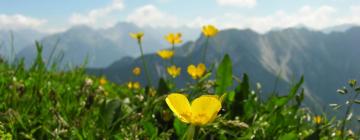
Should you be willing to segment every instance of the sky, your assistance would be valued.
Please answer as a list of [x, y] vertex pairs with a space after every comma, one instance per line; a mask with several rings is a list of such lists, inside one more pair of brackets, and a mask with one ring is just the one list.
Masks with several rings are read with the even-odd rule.
[[360, 25], [360, 0], [60, 0], [2, 0], [0, 3], [0, 29], [33, 29], [44, 32], [58, 32], [63, 31], [73, 26], [85, 24], [94, 28], [108, 28], [119, 22], [130, 22], [142, 27], [182, 27], [199, 28], [203, 25], [208, 24], [212, 24], [221, 29], [228, 28], [250, 28], [259, 32], [265, 32], [275, 28], [284, 28], [296, 26], [305, 26], [315, 29], [321, 29], [338, 25], [347, 24], [355, 24]]

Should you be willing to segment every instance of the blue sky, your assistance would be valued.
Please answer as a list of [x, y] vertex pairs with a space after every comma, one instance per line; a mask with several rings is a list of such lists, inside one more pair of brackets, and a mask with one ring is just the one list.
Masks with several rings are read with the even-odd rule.
[[6, 29], [33, 28], [38, 30], [52, 32], [61, 31], [78, 24], [85, 24], [97, 28], [105, 28], [111, 26], [120, 21], [132, 22], [140, 26], [147, 26], [160, 27], [165, 26], [176, 27], [185, 26], [197, 28], [204, 24], [214, 24], [221, 28], [251, 28], [262, 33], [273, 28], [283, 28], [300, 25], [305, 25], [315, 29], [319, 29], [342, 24], [360, 24], [360, 0], [180, 0], [78, 0], [26, 0], [12, 0], [0, 1], [0, 29]]

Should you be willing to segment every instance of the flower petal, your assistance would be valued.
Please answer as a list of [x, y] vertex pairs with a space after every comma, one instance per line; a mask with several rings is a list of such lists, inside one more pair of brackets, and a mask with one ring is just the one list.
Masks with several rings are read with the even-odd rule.
[[206, 70], [206, 68], [205, 64], [201, 63], [199, 65], [198, 63], [196, 74], [198, 77], [202, 77]]
[[220, 111], [221, 107], [221, 103], [218, 98], [217, 96], [207, 95], [203, 95], [205, 96], [201, 96], [193, 101], [191, 105], [192, 116], [191, 123], [195, 125], [203, 125], [208, 123], [214, 120], [218, 112]]
[[186, 96], [182, 94], [176, 93], [172, 93], [166, 97], [166, 102], [169, 107], [180, 120], [186, 123], [189, 123], [191, 120], [191, 109], [190, 104]]
[[187, 71], [192, 78], [195, 79], [197, 78], [197, 68], [193, 65], [189, 65], [187, 69]]
[[129, 34], [132, 38], [137, 39], [137, 37], [136, 33], [131, 33]]

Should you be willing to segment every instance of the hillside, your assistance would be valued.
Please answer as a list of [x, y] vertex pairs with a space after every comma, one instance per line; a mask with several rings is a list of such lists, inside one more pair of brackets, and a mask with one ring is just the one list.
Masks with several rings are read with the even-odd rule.
[[[360, 129], [353, 114], [352, 109], [358, 109], [355, 105], [359, 104], [360, 86], [356, 80], [349, 80], [347, 86], [338, 90], [343, 100], [349, 96], [347, 103], [341, 108], [330, 110], [319, 115], [317, 111], [302, 105], [308, 90], [303, 86], [304, 77], [296, 78], [296, 82], [283, 91], [276, 89], [264, 99], [265, 88], [277, 83], [257, 84], [256, 88], [249, 82], [254, 80], [247, 74], [243, 73], [239, 76], [235, 76], [238, 72], [236, 67], [239, 62], [233, 59], [227, 54], [223, 56], [213, 68], [197, 67], [187, 71], [194, 78], [179, 85], [171, 78], [156, 78], [157, 83], [148, 86], [137, 82], [144, 76], [139, 70], [128, 73], [129, 79], [123, 84], [119, 84], [108, 81], [105, 77], [98, 77], [87, 75], [85, 67], [80, 67], [63, 71], [56, 68], [48, 70], [42, 54], [44, 48], [42, 44], [36, 42], [37, 54], [34, 64], [27, 69], [23, 60], [12, 64], [6, 59], [0, 58], [0, 125], [0, 139], [136, 139], [233, 139], [237, 138], [246, 139], [278, 139], [282, 140], [293, 139], [357, 139], [360, 135], [356, 130]], [[199, 54], [187, 53], [191, 51], [200, 53], [195, 42], [186, 44], [182, 49], [183, 55], [176, 57], [176, 64], [182, 66], [187, 64], [180, 59], [186, 56], [189, 64], [198, 60]], [[151, 67], [150, 71], [161, 73], [162, 69], [157, 56], [153, 55], [147, 55], [145, 60], [158, 67]], [[125, 58], [113, 65], [125, 66], [124, 69], [131, 65], [137, 65], [139, 60], [131, 58]], [[247, 59], [250, 65], [261, 65], [250, 60], [260, 53], [250, 49], [248, 55], [236, 59]], [[256, 35], [251, 30], [240, 32], [243, 36], [240, 41], [248, 40]], [[220, 32], [219, 36], [236, 35], [237, 30]], [[185, 73], [172, 77], [179, 80], [188, 79]], [[277, 84], [287, 84], [287, 80], [283, 77]], [[263, 75], [263, 71], [257, 71], [261, 75], [270, 77], [271, 71]], [[340, 117], [332, 115], [334, 113], [343, 113]], [[209, 53], [217, 50], [213, 48]], [[249, 42], [249, 46], [255, 45]]]
[[[357, 62], [360, 58], [357, 54], [360, 50], [360, 40], [356, 37], [360, 36], [360, 27], [354, 27], [344, 32], [335, 32], [328, 34], [303, 28], [291, 28], [278, 31], [274, 31], [263, 34], [259, 34], [250, 30], [242, 30], [232, 29], [221, 31], [215, 38], [210, 40], [206, 62], [208, 67], [213, 63], [218, 64], [224, 54], [229, 54], [233, 60], [234, 65], [233, 70], [235, 75], [240, 77], [242, 73], [248, 73], [252, 78], [253, 86], [257, 82], [264, 84], [263, 90], [266, 95], [275, 89], [281, 92], [286, 91], [291, 84], [303, 74], [305, 78], [304, 86], [307, 92], [307, 102], [312, 102], [317, 109], [322, 110], [330, 103], [337, 103], [342, 101], [336, 93], [337, 88], [342, 87], [344, 83], [350, 79], [359, 77], [360, 66]], [[177, 85], [183, 85], [191, 79], [185, 72], [187, 65], [199, 63], [201, 58], [205, 39], [201, 36], [194, 42], [187, 43], [177, 48], [176, 51], [175, 63], [183, 69], [183, 76], [176, 80]], [[98, 75], [105, 75], [112, 81], [119, 83], [123, 83], [129, 79], [129, 74], [134, 66], [142, 66], [140, 58], [125, 58], [116, 62], [104, 69], [88, 69], [88, 73]], [[152, 79], [167, 76], [163, 70], [164, 62], [155, 54], [149, 54], [144, 57], [149, 61], [150, 69], [156, 69], [155, 71], [151, 71]], [[143, 82], [145, 79], [138, 79]]]
[[29, 29], [9, 30], [11, 29], [0, 29], [0, 53], [3, 57], [4, 56], [10, 57], [12, 45], [14, 48], [14, 55], [15, 55], [20, 51], [30, 44], [34, 44], [35, 40], [39, 40], [44, 37], [48, 35], [47, 33], [43, 33], [35, 30]]
[[[52, 59], [58, 58], [63, 62], [59, 64], [64, 68], [79, 66], [87, 60], [87, 66], [93, 68], [103, 68], [108, 66], [117, 60], [127, 56], [136, 57], [140, 55], [136, 46], [136, 42], [133, 42], [129, 36], [129, 32], [136, 32], [143, 31], [147, 36], [144, 42], [146, 44], [145, 53], [153, 53], [160, 49], [166, 48], [167, 44], [163, 40], [165, 34], [170, 31], [180, 30], [180, 28], [155, 28], [139, 27], [131, 23], [121, 22], [108, 28], [95, 29], [85, 25], [74, 26], [63, 32], [52, 34], [39, 39], [44, 45], [44, 58], [49, 59], [52, 54]], [[31, 43], [23, 42], [23, 48], [18, 48], [20, 49], [17, 54], [17, 58], [25, 58], [27, 66], [31, 65], [33, 60], [36, 56], [36, 50], [33, 44], [34, 40]], [[185, 40], [190, 40], [194, 35], [196, 29], [184, 28], [186, 37]]]

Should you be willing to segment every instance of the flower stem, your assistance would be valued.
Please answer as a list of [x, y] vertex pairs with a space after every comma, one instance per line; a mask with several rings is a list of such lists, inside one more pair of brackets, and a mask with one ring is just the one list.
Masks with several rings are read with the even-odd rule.
[[190, 125], [187, 130], [183, 138], [183, 140], [193, 140], [195, 134], [196, 128], [196, 126], [192, 125]]
[[175, 46], [176, 45], [172, 44], [172, 50], [174, 54], [171, 59], [170, 61], [172, 66], [173, 64], [174, 66], [174, 62], [175, 50]]
[[151, 83], [151, 81], [150, 76], [148, 72], [147, 65], [146, 61], [145, 61], [142, 45], [141, 40], [138, 40], [138, 44], [140, 49], [141, 55], [141, 56], [143, 63], [145, 71], [146, 79], [149, 86], [153, 85]]
[[[343, 119], [343, 123], [341, 129], [341, 137], [344, 138], [346, 124], [347, 118], [351, 111], [352, 106], [354, 102], [354, 100], [349, 101], [348, 99], [349, 103], [349, 106], [348, 104], [345, 115]], [[358, 95], [360, 94], [358, 93], [356, 93], [353, 98], [350, 99], [357, 99]]]
[[206, 54], [208, 46], [209, 38], [210, 37], [206, 37], [205, 46], [203, 54], [202, 62], [205, 64], [206, 64]]

